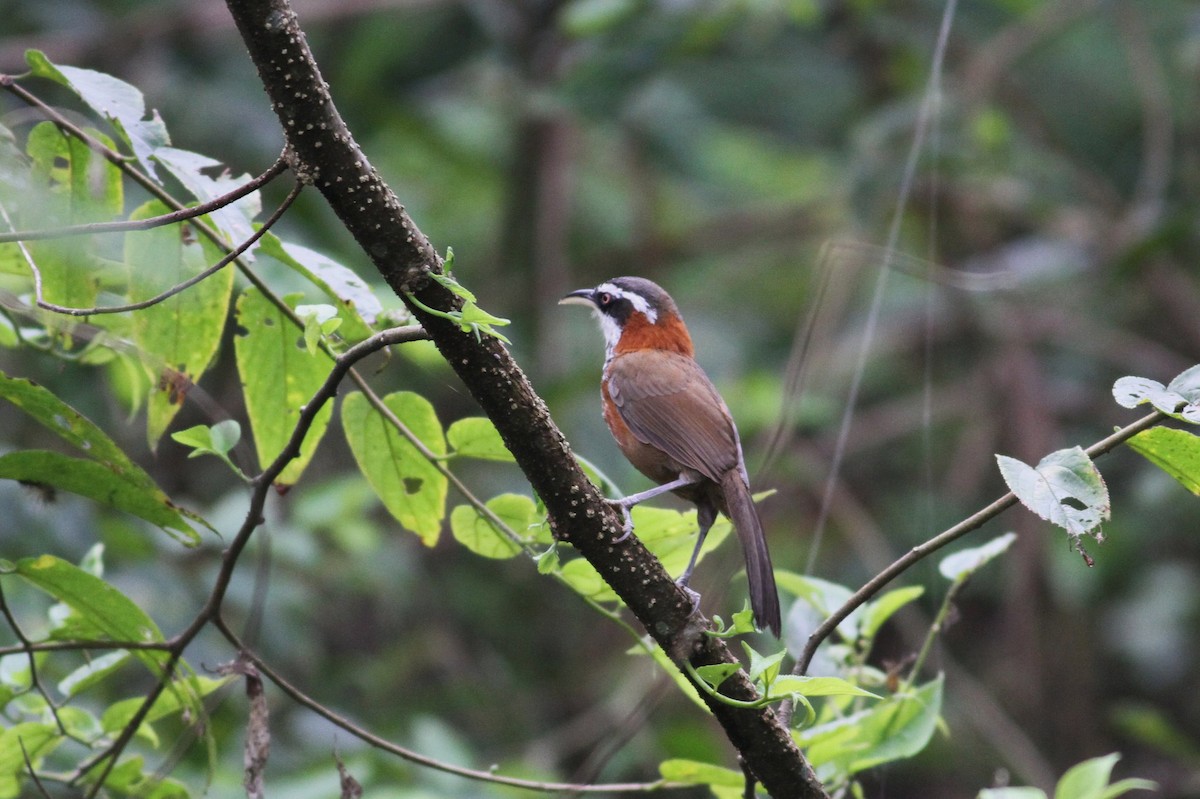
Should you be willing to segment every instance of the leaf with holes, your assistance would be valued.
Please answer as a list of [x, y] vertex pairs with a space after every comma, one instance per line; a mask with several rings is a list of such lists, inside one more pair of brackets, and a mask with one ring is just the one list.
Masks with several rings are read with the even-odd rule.
[[[134, 339], [145, 356], [144, 363], [154, 382], [150, 389], [147, 416], [147, 437], [150, 448], [154, 450], [169, 424], [182, 407], [188, 391], [201, 377], [216, 355], [225, 326], [234, 279], [233, 267], [227, 267], [197, 284], [132, 315]], [[177, 226], [164, 226], [147, 231], [132, 232], [125, 236], [125, 259], [129, 269], [128, 298], [131, 303], [146, 301], [193, 277], [221, 259], [222, 253], [206, 239], [194, 240], [189, 232]], [[130, 219], [142, 219], [167, 213], [169, 209], [160, 202], [151, 201], [136, 209]]]
[[[396, 427], [392, 420], [375, 408], [362, 393], [353, 393], [344, 400], [341, 412], [342, 425], [352, 452], [361, 470], [390, 513], [404, 526], [418, 535], [428, 547], [437, 543], [444, 515], [449, 480]], [[437, 458], [446, 455], [446, 444], [443, 431], [432, 405], [421, 396], [411, 392], [399, 392], [384, 397], [383, 402], [391, 416], [402, 425]]]
[[1190, 368], [1179, 374], [1165, 387], [1157, 381], [1143, 377], [1128, 376], [1118, 379], [1113, 386], [1114, 399], [1124, 407], [1133, 408], [1143, 403], [1150, 403], [1154, 408], [1175, 418], [1192, 423], [1200, 423], [1200, 364]]
[[[333, 367], [333, 361], [322, 352], [309, 354], [304, 343], [302, 330], [258, 290], [251, 287], [245, 291], [237, 303], [238, 330], [235, 339], [235, 353], [244, 393], [246, 408], [261, 469], [265, 468], [279, 456], [294, 432], [302, 410], [322, 385]], [[299, 452], [276, 479], [276, 485], [285, 486], [294, 484], [306, 468], [327, 428], [332, 411], [332, 402], [327, 402], [316, 415]]]
[[996, 455], [1000, 470], [1007, 485], [1024, 505], [1040, 517], [1065, 529], [1071, 537], [1076, 539], [1097, 529], [1111, 515], [1106, 485], [1092, 461], [1080, 447], [1074, 447], [1049, 454], [1033, 467], [1011, 457]]

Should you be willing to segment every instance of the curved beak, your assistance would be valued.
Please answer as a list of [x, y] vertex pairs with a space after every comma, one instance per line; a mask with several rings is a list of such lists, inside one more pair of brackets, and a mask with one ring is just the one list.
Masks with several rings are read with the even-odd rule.
[[581, 289], [569, 293], [559, 300], [558, 305], [573, 304], [595, 307], [595, 293], [594, 289]]

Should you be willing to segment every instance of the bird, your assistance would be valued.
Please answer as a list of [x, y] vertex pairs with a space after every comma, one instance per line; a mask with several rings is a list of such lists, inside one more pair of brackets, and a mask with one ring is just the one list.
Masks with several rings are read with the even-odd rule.
[[669, 491], [696, 505], [699, 534], [687, 568], [676, 582], [686, 589], [705, 538], [720, 511], [734, 524], [745, 558], [751, 608], [756, 626], [781, 636], [780, 606], [773, 570], [762, 524], [754, 505], [738, 431], [726, 403], [695, 358], [693, 341], [674, 301], [664, 289], [646, 278], [627, 276], [610, 279], [594, 287], [572, 291], [558, 302], [589, 306], [598, 318], [606, 343], [601, 385], [603, 418], [623, 455], [658, 487], [613, 501], [626, 516], [626, 537], [632, 529], [627, 510], [639, 503]]

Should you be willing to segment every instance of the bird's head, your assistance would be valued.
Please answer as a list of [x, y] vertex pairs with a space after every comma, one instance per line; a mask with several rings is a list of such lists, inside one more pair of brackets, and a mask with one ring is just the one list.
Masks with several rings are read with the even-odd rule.
[[693, 353], [692, 341], [673, 300], [661, 287], [649, 280], [637, 277], [619, 277], [608, 280], [593, 288], [574, 291], [559, 300], [560, 304], [580, 304], [592, 308], [599, 320], [606, 342], [607, 359], [625, 352], [647, 349], [656, 349], [677, 352], [691, 357]]

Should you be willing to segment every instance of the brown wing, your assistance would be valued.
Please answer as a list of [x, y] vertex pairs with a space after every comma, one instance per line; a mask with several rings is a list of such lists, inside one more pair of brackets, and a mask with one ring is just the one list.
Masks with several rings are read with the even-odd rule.
[[659, 351], [625, 353], [616, 357], [608, 366], [608, 390], [621, 417], [638, 440], [659, 448], [679, 463], [719, 483], [726, 473], [740, 465], [740, 447], [735, 428], [723, 401], [709, 379], [693, 359], [678, 354]]

